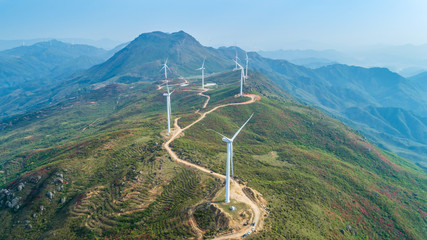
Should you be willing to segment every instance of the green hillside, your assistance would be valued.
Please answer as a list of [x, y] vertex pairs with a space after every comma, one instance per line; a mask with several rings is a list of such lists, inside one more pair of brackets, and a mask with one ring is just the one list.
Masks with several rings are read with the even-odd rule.
[[[185, 217], [184, 208], [193, 202], [190, 196], [196, 201], [206, 193], [216, 189], [217, 183], [206, 176], [201, 176], [196, 172], [184, 168], [169, 160], [161, 148], [162, 139], [158, 134], [164, 129], [165, 123], [163, 112], [164, 99], [153, 84], [141, 82], [133, 85], [110, 85], [81, 98], [16, 119], [5, 129], [1, 146], [9, 150], [1, 156], [3, 177], [7, 179], [7, 188], [14, 192], [1, 192], [1, 218], [5, 223], [1, 230], [0, 237], [7, 239], [17, 238], [88, 239], [105, 234], [116, 236], [138, 234], [153, 237], [161, 233], [167, 238], [169, 231], [172, 236], [191, 236], [187, 226], [180, 219]], [[193, 94], [178, 92], [173, 97], [173, 109], [182, 113], [191, 111], [203, 101]], [[8, 208], [6, 200], [19, 199], [18, 207]], [[171, 208], [170, 202], [180, 198], [183, 202]], [[17, 192], [20, 183], [25, 184], [22, 190]], [[51, 200], [48, 196], [48, 192], [55, 193]], [[141, 221], [149, 224], [142, 226]], [[165, 207], [170, 211], [164, 212]], [[25, 220], [31, 221], [26, 225]], [[176, 218], [175, 222], [170, 218]]]
[[251, 112], [255, 113], [254, 118], [238, 139], [234, 146], [234, 171], [239, 179], [261, 192], [269, 203], [271, 214], [267, 219], [268, 227], [258, 236], [262, 239], [277, 239], [284, 237], [302, 239], [350, 239], [363, 239], [370, 237], [377, 239], [423, 239], [425, 235], [425, 215], [426, 199], [421, 196], [426, 194], [426, 178], [420, 169], [395, 156], [383, 152], [369, 143], [359, 134], [312, 108], [292, 103], [283, 104], [279, 101], [263, 98], [262, 102], [252, 105], [226, 108], [212, 114], [201, 124], [197, 124], [173, 145], [175, 150], [182, 153], [181, 158], [199, 163], [215, 171], [224, 172], [225, 147], [220, 137], [205, 129], [211, 128], [229, 136]]
[[[3, 223], [0, 233], [1, 239], [94, 239], [98, 238], [121, 239], [183, 239], [196, 237], [189, 222], [189, 209], [202, 201], [212, 201], [212, 197], [222, 188], [222, 183], [213, 177], [172, 161], [162, 147], [166, 126], [164, 90], [157, 90], [157, 82], [138, 81], [133, 83], [111, 84], [57, 105], [11, 119], [2, 123], [1, 148], [1, 175], [4, 190], [0, 194], [0, 218]], [[181, 158], [200, 164], [220, 173], [225, 173], [225, 146], [218, 135], [205, 129], [210, 128], [230, 136], [253, 111], [254, 117], [234, 143], [235, 174], [240, 181], [259, 191], [268, 202], [269, 211], [264, 228], [250, 237], [258, 239], [279, 239], [283, 238], [324, 239], [425, 239], [427, 233], [425, 229], [427, 205], [426, 192], [427, 178], [424, 172], [411, 163], [378, 149], [353, 130], [313, 108], [296, 102], [262, 74], [251, 72], [244, 90], [260, 95], [262, 100], [252, 104], [220, 108], [186, 131], [184, 136], [174, 141], [171, 146]], [[195, 111], [201, 108], [206, 98], [197, 95], [200, 81], [190, 82], [190, 86], [179, 87], [180, 79], [170, 83], [176, 90], [172, 96], [172, 115], [180, 118], [178, 122], [182, 128], [196, 119]], [[212, 76], [205, 81], [219, 83], [206, 93], [211, 99], [205, 111], [224, 103], [246, 101], [233, 96], [239, 92], [239, 72], [229, 72]], [[197, 211], [198, 224], [207, 227], [216, 224], [209, 212]], [[213, 227], [206, 236], [226, 230]]]
[[[427, 130], [425, 119], [426, 115], [426, 101], [425, 94], [426, 84], [418, 78], [406, 79], [384, 68], [366, 68], [337, 64], [319, 68], [315, 70], [293, 65], [283, 60], [271, 60], [252, 55], [254, 69], [267, 75], [277, 84], [300, 100], [324, 110], [343, 120], [386, 149], [407, 158], [425, 168], [427, 159], [425, 155], [427, 148], [426, 140]], [[385, 112], [389, 112], [393, 109], [410, 118], [402, 118], [397, 122], [393, 115], [381, 114]]]
[[[30, 46], [23, 46], [3, 51], [0, 52], [0, 119], [28, 112], [39, 108], [37, 104], [39, 98], [46, 94], [49, 88], [70, 78], [73, 74], [87, 69], [95, 65], [103, 62], [120, 49], [114, 49], [110, 51], [86, 45], [64, 43], [56, 40], [51, 40], [46, 42], [40, 42]], [[51, 102], [48, 100], [44, 99], [45, 106]]]
[[[422, 75], [407, 79], [385, 68], [367, 68], [337, 64], [314, 69], [296, 65], [284, 60], [276, 60], [265, 58], [254, 52], [249, 52], [249, 69], [265, 74], [276, 84], [299, 100], [326, 111], [362, 132], [368, 138], [383, 148], [409, 159], [425, 169], [427, 165], [427, 145], [425, 141], [427, 134], [427, 128], [425, 121], [427, 114], [425, 91], [426, 85]], [[83, 95], [91, 91], [112, 83], [127, 83], [158, 80], [163, 76], [159, 69], [164, 59], [169, 58], [170, 76], [175, 78], [186, 77], [193, 79], [204, 58], [206, 58], [206, 73], [210, 74], [228, 71], [234, 67], [232, 60], [236, 54], [243, 60], [246, 52], [237, 47], [221, 47], [217, 49], [201, 45], [194, 37], [182, 31], [170, 33], [157, 32], [143, 33], [106, 61], [87, 70], [70, 75], [62, 75], [54, 85], [48, 84], [36, 89], [27, 83], [26, 88], [11, 91], [7, 83], [0, 91], [9, 93], [4, 97], [0, 97], [0, 119], [9, 119], [20, 113], [25, 113], [56, 104], [77, 95]], [[82, 56], [74, 58], [65, 63], [58, 52], [67, 56], [67, 52], [57, 48], [40, 55], [40, 48], [28, 52], [39, 55], [42, 61], [18, 64], [11, 77], [26, 77], [28, 72], [37, 77], [39, 72], [72, 72], [72, 68], [91, 63], [89, 58]], [[395, 109], [405, 116], [410, 116], [408, 120], [403, 117], [398, 121], [381, 113]], [[63, 64], [55, 69], [48, 68], [53, 61]], [[25, 61], [18, 58], [2, 62]], [[22, 54], [19, 47], [16, 54]], [[77, 48], [76, 53], [82, 53]], [[7, 74], [5, 80], [10, 80]], [[409, 124], [416, 121], [415, 125]]]

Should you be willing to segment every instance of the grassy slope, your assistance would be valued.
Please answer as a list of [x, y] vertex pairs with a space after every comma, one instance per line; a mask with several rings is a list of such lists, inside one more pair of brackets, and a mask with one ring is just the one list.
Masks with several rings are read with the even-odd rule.
[[[321, 113], [315, 109], [288, 101], [285, 105], [281, 101], [264, 98], [261, 102], [251, 105], [224, 108], [211, 114], [206, 119], [187, 131], [185, 136], [173, 143], [174, 149], [185, 159], [199, 163], [219, 172], [224, 172], [225, 146], [220, 137], [204, 129], [211, 128], [231, 136], [241, 123], [254, 111], [255, 117], [237, 139], [234, 146], [235, 172], [237, 176], [262, 193], [269, 202], [271, 210], [266, 229], [257, 237], [275, 239], [285, 236], [293, 238], [319, 239], [362, 238], [371, 237], [377, 239], [424, 239], [427, 235], [425, 227], [427, 204], [427, 179], [425, 173], [415, 165], [383, 151], [365, 141], [363, 137], [347, 127]], [[344, 229], [344, 235], [339, 231]]]
[[[24, 190], [14, 192], [21, 200], [20, 210], [0, 209], [0, 218], [4, 223], [0, 233], [6, 239], [35, 237], [56, 239], [61, 238], [81, 239], [107, 235], [112, 238], [145, 237], [182, 238], [192, 236], [184, 210], [218, 188], [218, 183], [212, 178], [172, 162], [160, 147], [162, 140], [159, 133], [166, 129], [164, 99], [152, 84], [136, 83], [129, 85], [114, 85], [103, 88], [89, 95], [33, 114], [29, 114], [2, 125], [4, 133], [0, 138], [2, 150], [9, 150], [1, 154], [3, 177], [7, 179], [7, 188], [16, 189], [20, 181], [26, 182]], [[209, 127], [230, 136], [251, 113], [255, 112], [254, 118], [237, 139], [234, 147], [236, 175], [263, 194], [270, 204], [271, 211], [265, 230], [255, 237], [276, 239], [284, 236], [310, 239], [323, 238], [335, 239], [349, 237], [348, 225], [358, 232], [356, 237], [393, 238], [405, 238], [423, 239], [427, 235], [424, 229], [426, 206], [426, 178], [416, 166], [396, 157], [382, 152], [368, 143], [350, 129], [312, 108], [294, 103], [263, 76], [252, 73], [247, 89], [263, 94], [263, 100], [255, 104], [220, 109], [187, 131], [184, 138], [179, 139], [172, 145], [182, 157], [203, 164], [218, 172], [224, 172], [225, 147], [219, 137], [204, 129]], [[172, 113], [181, 117], [180, 124], [184, 126], [194, 119], [193, 113], [206, 100], [190, 91], [176, 91], [172, 97]], [[214, 76], [208, 80], [222, 83], [217, 88], [207, 93], [211, 96], [210, 108], [217, 104], [243, 100], [232, 96], [239, 92], [235, 81], [238, 72]], [[56, 190], [61, 184], [53, 182], [59, 173], [64, 175], [65, 188], [50, 201], [46, 196], [46, 192]], [[38, 175], [42, 177], [36, 184], [29, 181]], [[30, 220], [33, 229], [27, 229], [24, 220]], [[340, 234], [339, 229], [345, 229], [345, 235]], [[46, 210], [40, 211], [40, 205], [45, 206]], [[65, 203], [59, 202], [65, 196]], [[182, 90], [192, 90], [190, 86]]]
[[[116, 238], [135, 235], [149, 237], [162, 236], [166, 239], [172, 236], [179, 238], [192, 236], [189, 225], [186, 221], [186, 213], [185, 209], [216, 189], [218, 184], [211, 178], [170, 161], [161, 148], [162, 139], [159, 134], [166, 126], [164, 115], [164, 98], [153, 84], [139, 83], [130, 85], [114, 85], [108, 86], [80, 99], [76, 99], [60, 105], [14, 119], [3, 130], [1, 147], [9, 151], [2, 153], [2, 170], [7, 173], [0, 175], [8, 180], [7, 188], [13, 190], [16, 197], [20, 198], [18, 211], [3, 207], [7, 197], [1, 199], [0, 219], [5, 223], [0, 231], [0, 239], [47, 238], [78, 239], [106, 235]], [[194, 111], [195, 106], [201, 106], [204, 100], [192, 93], [177, 91], [172, 96], [172, 111], [183, 113]], [[58, 187], [62, 186], [54, 180], [62, 173], [64, 177], [64, 190], [58, 191]], [[15, 190], [21, 181], [26, 185], [22, 191]], [[49, 192], [55, 192], [53, 200], [49, 200], [45, 195]], [[33, 229], [28, 229], [25, 220], [29, 220]], [[42, 178], [34, 183], [37, 176]], [[45, 210], [40, 210], [40, 206], [44, 206]], [[65, 203], [60, 202], [65, 196]]]

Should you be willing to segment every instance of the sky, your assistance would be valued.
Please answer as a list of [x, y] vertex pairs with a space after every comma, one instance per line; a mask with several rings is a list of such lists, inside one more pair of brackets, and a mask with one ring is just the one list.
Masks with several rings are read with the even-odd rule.
[[250, 51], [284, 49], [339, 49], [358, 46], [379, 45], [427, 44], [427, 0], [358, 0], [354, 1], [338, 0], [178, 0], [149, 1], [141, 0], [0, 0], [0, 39], [5, 40], [45, 38], [83, 38], [96, 40], [109, 39], [121, 42], [131, 41], [142, 33], [154, 31], [174, 32], [182, 30], [192, 35], [204, 45], [214, 47], [235, 45]]

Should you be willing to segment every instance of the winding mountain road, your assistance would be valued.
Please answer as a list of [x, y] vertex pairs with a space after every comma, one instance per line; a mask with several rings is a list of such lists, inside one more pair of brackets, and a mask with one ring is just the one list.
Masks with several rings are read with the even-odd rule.
[[[253, 94], [244, 94], [245, 97], [249, 97], [251, 99], [245, 102], [233, 103], [224, 104], [217, 106], [208, 111], [203, 113], [198, 113], [201, 115], [199, 118], [187, 126], [183, 128], [180, 127], [178, 123], [179, 118], [175, 118], [174, 125], [175, 129], [173, 131], [173, 135], [162, 145], [170, 155], [172, 160], [185, 165], [206, 173], [218, 178], [225, 180], [225, 175], [220, 174], [206, 168], [184, 160], [180, 159], [175, 152], [171, 148], [169, 144], [179, 137], [183, 132], [202, 120], [209, 114], [217, 110], [217, 109], [229, 106], [251, 104], [261, 99], [260, 96]], [[260, 222], [263, 221], [262, 214], [264, 209], [255, 202], [250, 199], [243, 191], [242, 186], [233, 180], [232, 180], [230, 188], [230, 197], [233, 199], [246, 204], [250, 207], [253, 213], [252, 218], [250, 222], [255, 222], [257, 227], [262, 227], [264, 223]], [[243, 228], [236, 232], [216, 237], [214, 239], [220, 240], [225, 239], [240, 239], [242, 235], [252, 230], [252, 225], [248, 225], [247, 227]], [[203, 106], [204, 110], [209, 102], [210, 98], [208, 95], [202, 94], [208, 90], [204, 90], [197, 95], [208, 97]], [[201, 238], [200, 234], [200, 230], [195, 229], [198, 233], [198, 238]], [[193, 228], [195, 228], [194, 224], [191, 224]], [[160, 85], [158, 89], [161, 89]], [[199, 112], [199, 110], [195, 111]]]

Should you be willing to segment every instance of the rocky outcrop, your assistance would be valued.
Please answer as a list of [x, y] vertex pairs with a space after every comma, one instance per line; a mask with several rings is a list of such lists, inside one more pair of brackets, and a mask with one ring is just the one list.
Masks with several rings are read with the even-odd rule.
[[63, 184], [64, 181], [63, 178], [59, 177], [55, 179], [54, 181], [55, 185], [57, 183]]
[[32, 177], [28, 180], [30, 183], [34, 183], [35, 184], [39, 182], [41, 178], [41, 176], [39, 175]]
[[230, 228], [231, 222], [231, 218], [228, 214], [224, 212], [214, 204], [210, 204], [209, 208], [213, 213], [215, 217], [216, 228], [219, 229], [226, 229]]
[[267, 205], [267, 204], [266, 200], [263, 197], [261, 193], [260, 193], [255, 190], [248, 187], [244, 187], [243, 190], [244, 193], [249, 197], [256, 202], [260, 203], [262, 205]]
[[46, 195], [49, 199], [53, 199], [54, 195], [53, 193], [49, 191], [49, 192], [46, 193]]
[[20, 204], [19, 203], [21, 199], [20, 197], [16, 197], [14, 192], [10, 190], [6, 189], [1, 189], [0, 192], [0, 207], [3, 207], [3, 203], [5, 207], [17, 210], [20, 208]]
[[62, 185], [58, 187], [57, 188], [57, 192], [62, 192], [60, 191], [64, 190], [64, 186]]
[[20, 182], [17, 188], [18, 191], [22, 191], [25, 186], [24, 183], [21, 182], [21, 184]]

